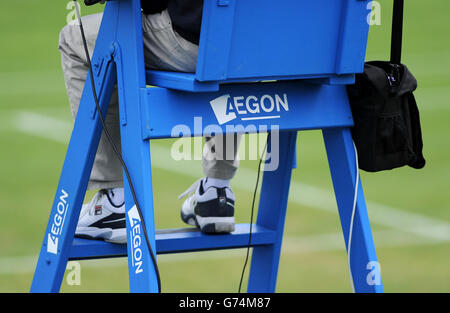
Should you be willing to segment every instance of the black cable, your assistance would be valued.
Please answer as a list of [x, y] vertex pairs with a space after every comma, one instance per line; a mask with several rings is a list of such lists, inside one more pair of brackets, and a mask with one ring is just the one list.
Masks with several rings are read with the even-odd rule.
[[115, 154], [119, 160], [122, 166], [126, 176], [132, 195], [135, 204], [140, 218], [145, 238], [148, 248], [155, 269], [156, 277], [157, 275], [158, 290], [159, 294], [161, 291], [161, 281], [159, 271], [157, 264], [156, 258], [150, 243], [147, 232], [142, 212], [139, 204], [137, 198], [128, 169], [125, 163], [106, 126], [100, 106], [96, 90], [95, 85], [91, 61], [86, 40], [85, 35], [84, 29], [82, 23], [77, 0], [73, 0], [75, 3], [83, 44], [89, 68], [89, 72], [94, 99], [101, 123], [102, 125], [103, 131], [107, 138]]
[[257, 177], [254, 191], [253, 195], [251, 211], [250, 224], [249, 235], [249, 239], [247, 247], [247, 251], [245, 260], [240, 279], [238, 293], [241, 293], [241, 290], [243, 279], [248, 261], [251, 244], [252, 234], [252, 230], [254, 213], [254, 209], [259, 182], [260, 178], [261, 166], [264, 154], [265, 154], [270, 136], [270, 134], [268, 134], [266, 143], [265, 144], [264, 148], [260, 157], [257, 170]]

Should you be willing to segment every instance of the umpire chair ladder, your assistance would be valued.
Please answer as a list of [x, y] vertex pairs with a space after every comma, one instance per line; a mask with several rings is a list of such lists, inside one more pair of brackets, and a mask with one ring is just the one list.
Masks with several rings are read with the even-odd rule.
[[[253, 226], [251, 244], [253, 251], [247, 292], [275, 292], [276, 283], [292, 169], [295, 159], [297, 130], [322, 129], [347, 252], [355, 189], [358, 190], [351, 242], [350, 266], [355, 292], [383, 292], [381, 280], [376, 283], [369, 279], [377, 260], [361, 183], [357, 184], [356, 158], [350, 130], [353, 121], [345, 86], [354, 82], [355, 74], [363, 71], [369, 25], [366, 20], [368, 0], [204, 0], [203, 16], [196, 73], [185, 73], [145, 70], [140, 0], [110, 0], [107, 4], [92, 60], [95, 85], [102, 111], [105, 115], [116, 84], [118, 88], [122, 155], [128, 167], [143, 214], [152, 249], [158, 254], [248, 247], [250, 224], [237, 224], [233, 234], [209, 235], [186, 229], [156, 231], [154, 220], [150, 140], [172, 137], [172, 128], [177, 125], [189, 125], [192, 137], [209, 135], [193, 127], [195, 118], [201, 117], [204, 125], [213, 125], [224, 133], [238, 131], [229, 126], [243, 126], [246, 133], [253, 125], [257, 132], [265, 125], [269, 134], [278, 134], [279, 166], [275, 171], [264, 171], [257, 220]], [[124, 180], [127, 229], [127, 245], [119, 245], [101, 241], [73, 238], [102, 131], [93, 96], [90, 78], [88, 77], [71, 137], [31, 288], [31, 292], [59, 292], [68, 260], [128, 256], [130, 292], [158, 292], [155, 270], [142, 232], [128, 182]]]

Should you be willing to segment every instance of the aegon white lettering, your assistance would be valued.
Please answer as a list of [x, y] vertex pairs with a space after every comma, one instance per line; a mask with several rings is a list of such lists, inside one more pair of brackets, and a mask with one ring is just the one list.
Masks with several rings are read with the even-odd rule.
[[228, 94], [219, 97], [209, 102], [220, 125], [240, 117], [241, 120], [268, 119], [280, 118], [279, 112], [289, 112], [289, 105], [287, 93], [282, 94], [265, 94], [259, 97], [255, 95], [241, 96], [232, 96]]
[[56, 207], [56, 212], [53, 218], [53, 222], [50, 228], [50, 233], [48, 234], [47, 247], [47, 252], [55, 254], [59, 253], [58, 252], [58, 246], [59, 236], [62, 232], [63, 225], [68, 208], [68, 201], [67, 201], [69, 194], [62, 188], [60, 197]]

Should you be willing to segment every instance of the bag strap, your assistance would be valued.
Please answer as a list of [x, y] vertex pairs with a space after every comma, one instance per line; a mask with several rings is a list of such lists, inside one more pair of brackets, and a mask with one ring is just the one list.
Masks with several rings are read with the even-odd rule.
[[402, 46], [403, 30], [404, 3], [404, 0], [394, 0], [393, 17], [392, 27], [391, 44], [391, 57], [390, 61], [392, 65], [400, 65], [401, 63]]

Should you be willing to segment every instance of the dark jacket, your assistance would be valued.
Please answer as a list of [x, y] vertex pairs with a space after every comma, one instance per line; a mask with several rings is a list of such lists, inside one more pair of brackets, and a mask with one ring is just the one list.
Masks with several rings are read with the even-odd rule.
[[145, 14], [155, 14], [167, 9], [172, 21], [173, 29], [180, 35], [187, 40], [198, 45], [199, 41], [201, 24], [203, 7], [203, 0], [141, 0], [142, 8]]

